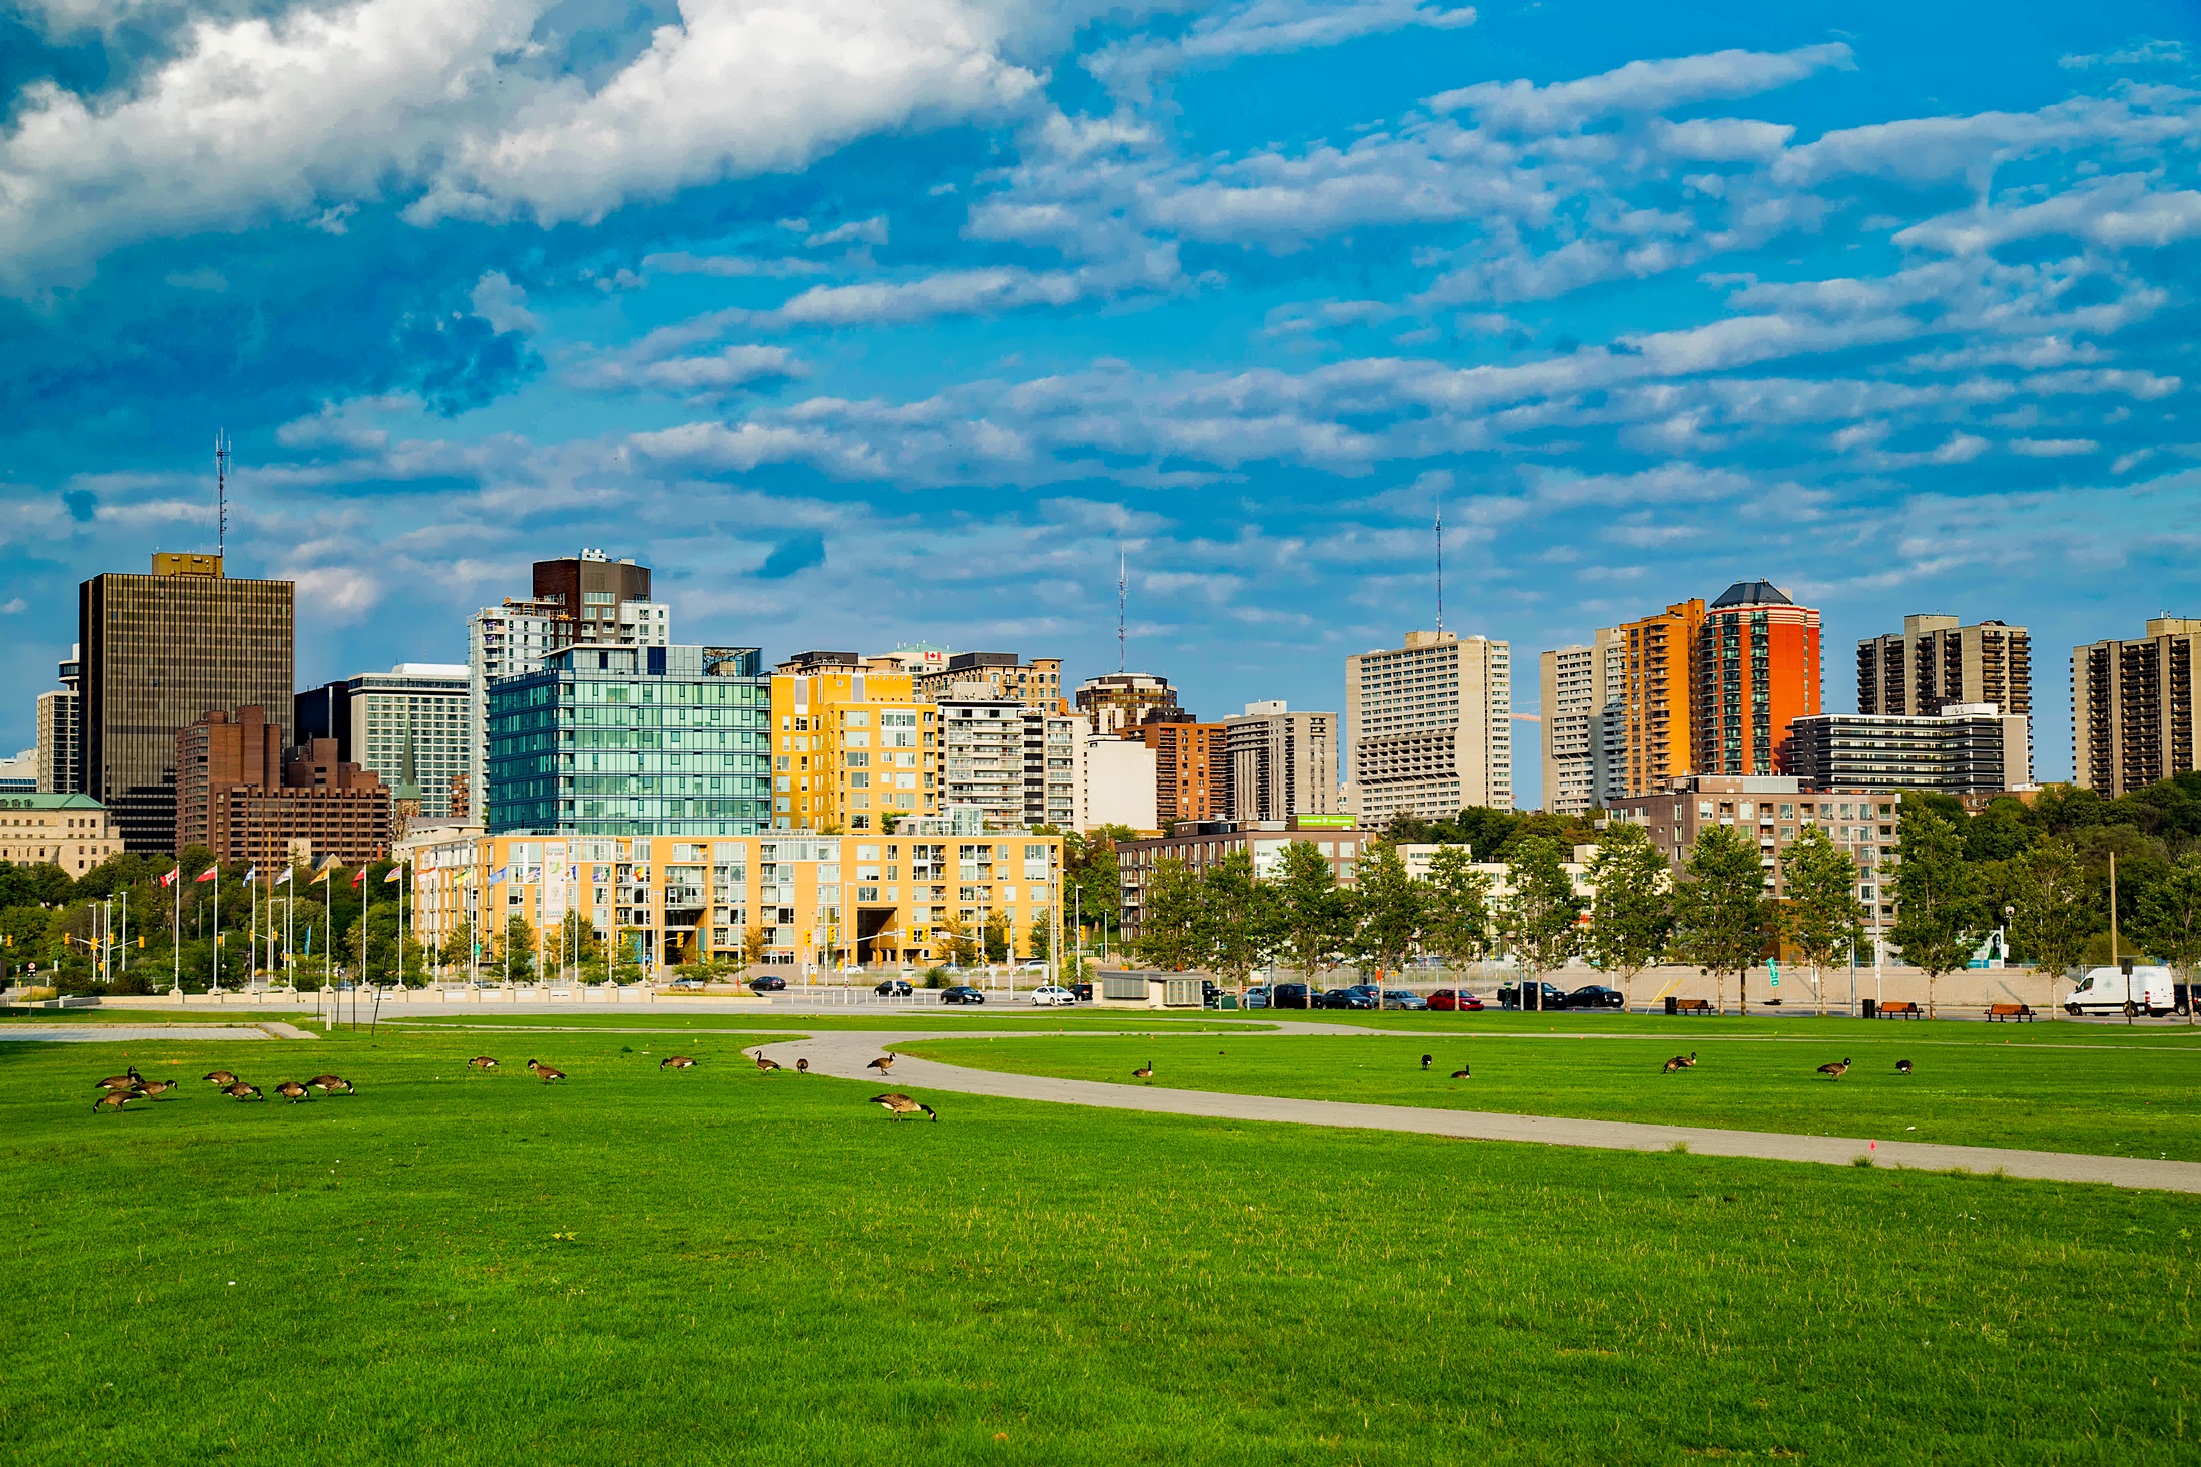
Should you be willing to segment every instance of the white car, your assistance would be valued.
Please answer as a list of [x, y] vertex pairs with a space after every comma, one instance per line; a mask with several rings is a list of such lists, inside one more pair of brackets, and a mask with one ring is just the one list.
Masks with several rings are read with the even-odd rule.
[[1075, 1006], [1077, 1002], [1076, 996], [1070, 989], [1057, 985], [1047, 985], [1039, 988], [1032, 993], [1032, 1002], [1037, 1006], [1049, 1007], [1056, 1006]]

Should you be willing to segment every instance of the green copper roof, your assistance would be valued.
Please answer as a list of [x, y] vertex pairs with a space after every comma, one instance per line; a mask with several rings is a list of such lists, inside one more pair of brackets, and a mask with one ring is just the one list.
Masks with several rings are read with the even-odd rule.
[[105, 808], [100, 802], [83, 793], [54, 794], [40, 793], [0, 792], [0, 809], [31, 810], [80, 810], [97, 811]]

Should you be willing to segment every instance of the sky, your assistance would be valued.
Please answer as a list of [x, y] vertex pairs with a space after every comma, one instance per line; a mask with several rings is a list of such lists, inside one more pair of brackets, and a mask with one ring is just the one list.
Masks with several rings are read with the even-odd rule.
[[[404, 661], [463, 661], [467, 614], [528, 589], [528, 562], [596, 547], [652, 565], [678, 641], [875, 652], [907, 640], [1064, 658], [1070, 680], [1116, 669], [1117, 571], [1128, 567], [1127, 657], [1209, 718], [1261, 697], [1338, 709], [1345, 657], [1436, 621], [1433, 521], [1444, 518], [1444, 626], [1511, 642], [1523, 708], [1535, 706], [1535, 653], [1740, 579], [1769, 579], [1824, 613], [1826, 706], [1855, 708], [1853, 644], [1924, 610], [2033, 628], [2039, 775], [2069, 776], [2068, 649], [2201, 606], [2201, 428], [2193, 408], [2201, 245], [2201, 9], [2185, 3], [1467, 4], [1422, 0], [1087, 6], [1006, 0], [9, 0], [0, 13], [0, 677], [0, 746], [31, 743], [34, 700], [74, 637], [77, 582], [215, 541], [212, 441], [231, 435], [229, 568], [298, 582], [300, 686]], [[1536, 802], [1535, 724], [1518, 724], [1520, 802]]]

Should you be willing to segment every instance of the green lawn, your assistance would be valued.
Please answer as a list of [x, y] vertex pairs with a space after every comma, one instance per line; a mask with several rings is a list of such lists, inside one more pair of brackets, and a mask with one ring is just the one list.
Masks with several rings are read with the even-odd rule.
[[1027, 1030], [1033, 1032], [1123, 1032], [1180, 1029], [1203, 1031], [1262, 1032], [1274, 1027], [1262, 1021], [1241, 1022], [1226, 1014], [1110, 1013], [1068, 1010], [952, 1009], [909, 1012], [789, 1013], [755, 1012], [684, 1013], [660, 1008], [623, 1013], [466, 1014], [382, 1020], [385, 1031], [394, 1023], [425, 1028], [460, 1026], [480, 1033], [486, 1025], [519, 1029], [640, 1029], [670, 1031], [729, 1029], [811, 1032], [858, 1030], [914, 1030], [930, 1032], [965, 1027], [975, 1030]]
[[[1697, 1026], [1678, 1037], [1650, 1021], [1613, 1016], [1589, 1034], [1573, 1028], [1555, 1034], [1434, 1032], [1402, 1038], [1361, 1034], [1232, 1036], [1228, 1041], [1169, 1035], [930, 1040], [896, 1047], [928, 1057], [982, 1068], [1134, 1084], [1130, 1071], [1152, 1060], [1157, 1084], [1189, 1089], [1811, 1134], [2201, 1160], [2201, 1042], [2184, 1031], [2034, 1025], [2012, 1034], [2007, 1026], [1947, 1023], [1894, 1026], [1853, 1021], [1781, 1028], [1767, 1022], [1756, 1037], [1726, 1038], [1737, 1029]], [[1856, 1065], [1839, 1083], [1816, 1073], [1817, 1065], [1847, 1057]], [[1661, 1070], [1667, 1056], [1694, 1051], [1699, 1065], [1672, 1075]], [[1905, 1057], [1916, 1067], [1907, 1077], [1894, 1068]], [[1472, 1080], [1446, 1078], [1465, 1063]], [[1423, 1052], [1435, 1057], [1428, 1073], [1418, 1067]]]
[[[732, 1034], [678, 1039], [705, 1067], [661, 1074], [662, 1046], [636, 1035], [385, 1032], [309, 1042], [0, 1046], [0, 1218], [15, 1255], [1, 1303], [0, 1454], [10, 1461], [1226, 1463], [1680, 1462], [1715, 1456], [1998, 1463], [2192, 1461], [2201, 1424], [2191, 1200], [2089, 1187], [1211, 1122], [945, 1095], [940, 1124], [890, 1122], [855, 1083], [748, 1070]], [[357, 1081], [357, 1096], [240, 1106], [195, 1089], [120, 1115], [90, 1115], [91, 1079], [122, 1067], [124, 1048], [145, 1073], [196, 1075], [222, 1063], [261, 1083], [331, 1068]], [[461, 1068], [483, 1047], [516, 1066], [532, 1053], [570, 1071], [564, 1087]]]

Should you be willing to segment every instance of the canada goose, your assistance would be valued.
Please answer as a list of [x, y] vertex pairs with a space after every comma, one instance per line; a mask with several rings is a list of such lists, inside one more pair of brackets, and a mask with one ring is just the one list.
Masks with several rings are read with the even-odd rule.
[[796, 1067], [798, 1074], [807, 1074], [810, 1068], [808, 1058], [799, 1057], [796, 1062]]
[[276, 1093], [295, 1103], [310, 1099], [310, 1091], [308, 1087], [293, 1081], [286, 1080], [274, 1087]]
[[888, 1074], [897, 1056], [890, 1053], [881, 1056], [869, 1062], [866, 1067], [879, 1070], [883, 1075]]
[[661, 1071], [668, 1068], [684, 1070], [695, 1067], [697, 1061], [692, 1057], [681, 1055], [673, 1055], [662, 1059], [660, 1063]]
[[469, 1067], [485, 1070], [491, 1070], [498, 1067], [500, 1061], [490, 1056], [482, 1055], [471, 1058], [468, 1062]]
[[1152, 1064], [1148, 1061], [1140, 1067], [1132, 1072], [1135, 1078], [1143, 1080], [1151, 1079], [1154, 1072]]
[[107, 1077], [95, 1082], [95, 1087], [112, 1091], [136, 1089], [142, 1082], [142, 1078], [133, 1064], [124, 1074]]
[[306, 1083], [310, 1086], [332, 1094], [340, 1090], [344, 1093], [352, 1093], [354, 1088], [349, 1081], [334, 1075], [323, 1074], [314, 1077]]
[[239, 1081], [224, 1087], [218, 1092], [240, 1101], [247, 1100], [260, 1100], [265, 1099], [258, 1087]]
[[1470, 1066], [1463, 1063], [1461, 1068], [1451, 1073], [1450, 1078], [1457, 1080], [1471, 1078]]
[[1896, 1069], [1899, 1074], [1908, 1075], [1913, 1072], [1913, 1063], [1907, 1059], [1901, 1059], [1896, 1062]]
[[223, 1086], [237, 1083], [238, 1077], [233, 1073], [224, 1069], [218, 1069], [203, 1076], [203, 1080]]
[[905, 1119], [921, 1111], [936, 1122], [938, 1117], [933, 1108], [908, 1095], [896, 1092], [889, 1092], [872, 1097], [872, 1103], [882, 1106], [897, 1120]]
[[760, 1050], [754, 1056], [757, 1068], [761, 1072], [768, 1072], [783, 1069], [782, 1065], [766, 1056]]
[[1851, 1065], [1851, 1060], [1846, 1058], [1838, 1062], [1824, 1064], [1816, 1068], [1818, 1073], [1825, 1074], [1837, 1081], [1843, 1076]]
[[527, 1068], [546, 1083], [567, 1079], [565, 1072], [541, 1063], [531, 1058], [527, 1063]]
[[1664, 1062], [1663, 1073], [1672, 1073], [1683, 1069], [1695, 1067], [1697, 1061], [1695, 1051], [1685, 1055], [1678, 1055], [1670, 1058]]
[[110, 1089], [95, 1101], [93, 1109], [95, 1114], [102, 1109], [122, 1110], [130, 1101], [140, 1098], [142, 1092], [132, 1089]]
[[152, 1098], [178, 1088], [181, 1082], [174, 1080], [146, 1080], [133, 1092], [126, 1092], [145, 1098]]
[[1431, 1068], [1433, 1061], [1433, 1056], [1425, 1053], [1421, 1056], [1420, 1067], [1423, 1071], [1427, 1071]]

